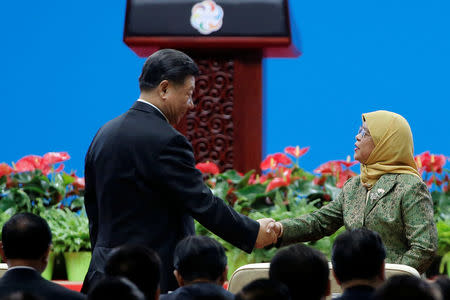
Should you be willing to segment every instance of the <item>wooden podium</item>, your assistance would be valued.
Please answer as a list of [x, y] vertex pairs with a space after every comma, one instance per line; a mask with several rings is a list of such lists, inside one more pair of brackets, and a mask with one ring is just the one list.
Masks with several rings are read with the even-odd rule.
[[258, 170], [262, 157], [262, 58], [267, 57], [297, 57], [301, 54], [293, 41], [287, 0], [207, 0], [203, 1], [181, 0], [128, 0], [125, 20], [124, 41], [138, 56], [147, 57], [159, 49], [170, 48], [181, 50], [191, 56], [199, 66], [200, 74], [196, 80], [196, 89], [194, 95], [195, 108], [188, 112], [178, 128], [192, 143], [197, 162], [211, 161], [217, 163], [222, 171], [233, 168], [244, 173], [252, 168]]

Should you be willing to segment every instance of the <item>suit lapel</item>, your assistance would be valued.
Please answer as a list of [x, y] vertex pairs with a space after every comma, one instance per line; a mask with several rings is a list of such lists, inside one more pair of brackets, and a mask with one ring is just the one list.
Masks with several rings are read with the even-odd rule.
[[374, 208], [376, 206], [380, 199], [387, 195], [394, 186], [396, 182], [396, 180], [397, 174], [387, 174], [380, 177], [380, 178], [370, 192], [369, 199], [367, 200], [367, 204], [365, 209], [364, 218], [365, 220], [368, 215]]

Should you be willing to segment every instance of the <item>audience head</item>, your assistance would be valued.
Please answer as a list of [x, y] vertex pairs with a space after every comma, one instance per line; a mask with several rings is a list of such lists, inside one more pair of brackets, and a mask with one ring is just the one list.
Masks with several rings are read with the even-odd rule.
[[290, 300], [290, 296], [288, 288], [284, 284], [268, 279], [258, 279], [246, 285], [236, 296], [235, 300], [270, 300], [274, 299], [279, 300]]
[[334, 274], [338, 283], [345, 286], [345, 283], [355, 279], [379, 282], [385, 280], [384, 271], [386, 252], [384, 245], [379, 234], [370, 230], [364, 228], [360, 228], [347, 231], [338, 236], [333, 244], [332, 253], [332, 262]]
[[143, 293], [132, 282], [125, 278], [121, 277], [105, 277], [92, 287], [87, 296], [87, 300], [121, 300], [125, 299], [130, 300], [144, 300], [146, 299]]
[[204, 281], [213, 282], [222, 285], [226, 279], [228, 270], [227, 263], [227, 258], [224, 249], [220, 243], [213, 239], [205, 236], [188, 236], [179, 242], [176, 247], [174, 253], [174, 265], [175, 269], [174, 273], [180, 286], [186, 285], [196, 281]]
[[139, 80], [140, 91], [147, 91], [155, 89], [162, 81], [166, 80], [179, 85], [183, 84], [189, 75], [195, 76], [199, 73], [199, 69], [193, 60], [186, 54], [180, 51], [172, 49], [162, 49], [149, 56], [144, 64]]
[[330, 294], [329, 269], [328, 263], [326, 257], [319, 251], [301, 244], [296, 244], [282, 249], [272, 258], [270, 266], [269, 275], [270, 279], [283, 283], [288, 287], [292, 299], [321, 299]]
[[3, 257], [7, 262], [9, 266], [15, 266], [14, 262], [19, 260], [22, 262], [26, 261], [33, 265], [38, 271], [42, 272], [46, 266], [52, 238], [51, 231], [46, 221], [42, 218], [31, 213], [19, 213], [10, 218], [4, 225], [2, 229], [2, 242], [1, 253]]
[[450, 300], [450, 278], [447, 276], [442, 275], [437, 277], [436, 277], [433, 283], [434, 286], [440, 290], [442, 296], [442, 300]]
[[381, 287], [376, 290], [374, 295], [373, 300], [440, 300], [439, 294], [436, 290], [432, 288], [430, 284], [419, 278], [413, 276], [407, 275], [398, 275], [389, 278]]
[[136, 285], [145, 295], [148, 300], [153, 299], [159, 299], [160, 261], [158, 254], [152, 250], [143, 246], [133, 245], [124, 245], [114, 250], [109, 257], [105, 266], [105, 274], [109, 276], [114, 276], [125, 277]]

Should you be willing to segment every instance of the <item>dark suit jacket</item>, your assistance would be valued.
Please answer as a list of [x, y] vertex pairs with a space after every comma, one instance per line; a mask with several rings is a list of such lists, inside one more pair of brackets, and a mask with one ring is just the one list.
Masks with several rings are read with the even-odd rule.
[[159, 300], [186, 300], [215, 299], [232, 300], [236, 297], [233, 294], [226, 290], [222, 287], [216, 284], [210, 283], [198, 283], [196, 284], [184, 286], [177, 289], [171, 293], [161, 295]]
[[351, 287], [346, 289], [342, 295], [334, 299], [335, 300], [360, 300], [371, 299], [373, 294], [375, 290], [374, 288], [370, 286], [360, 285], [361, 286], [357, 286]]
[[28, 292], [39, 297], [44, 300], [79, 300], [86, 299], [84, 295], [78, 292], [72, 291], [57, 284], [42, 278], [38, 272], [34, 270], [26, 268], [9, 269], [0, 279], [0, 299], [12, 293], [20, 291]]
[[137, 101], [126, 113], [108, 122], [99, 130], [91, 144], [85, 159], [85, 178], [86, 186], [85, 201], [89, 222], [93, 255], [83, 291], [87, 290], [90, 282], [101, 276], [106, 258], [112, 248], [128, 243], [144, 245], [157, 251], [162, 261], [161, 292], [177, 289], [177, 284], [173, 274], [173, 252], [177, 242], [189, 235], [195, 234], [193, 217], [211, 231], [241, 249], [250, 253], [254, 246], [259, 228], [258, 223], [236, 212], [221, 199], [214, 196], [209, 188], [204, 184], [201, 173], [196, 169], [192, 147], [185, 137], [172, 127], [158, 110], [148, 104]]

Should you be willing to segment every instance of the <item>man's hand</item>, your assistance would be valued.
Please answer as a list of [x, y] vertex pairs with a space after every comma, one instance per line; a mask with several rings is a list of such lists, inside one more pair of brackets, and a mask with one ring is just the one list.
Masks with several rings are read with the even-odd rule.
[[270, 218], [258, 219], [257, 221], [260, 225], [260, 226], [257, 238], [255, 245], [255, 248], [262, 248], [277, 242], [278, 237], [280, 237], [282, 233], [282, 224]]

